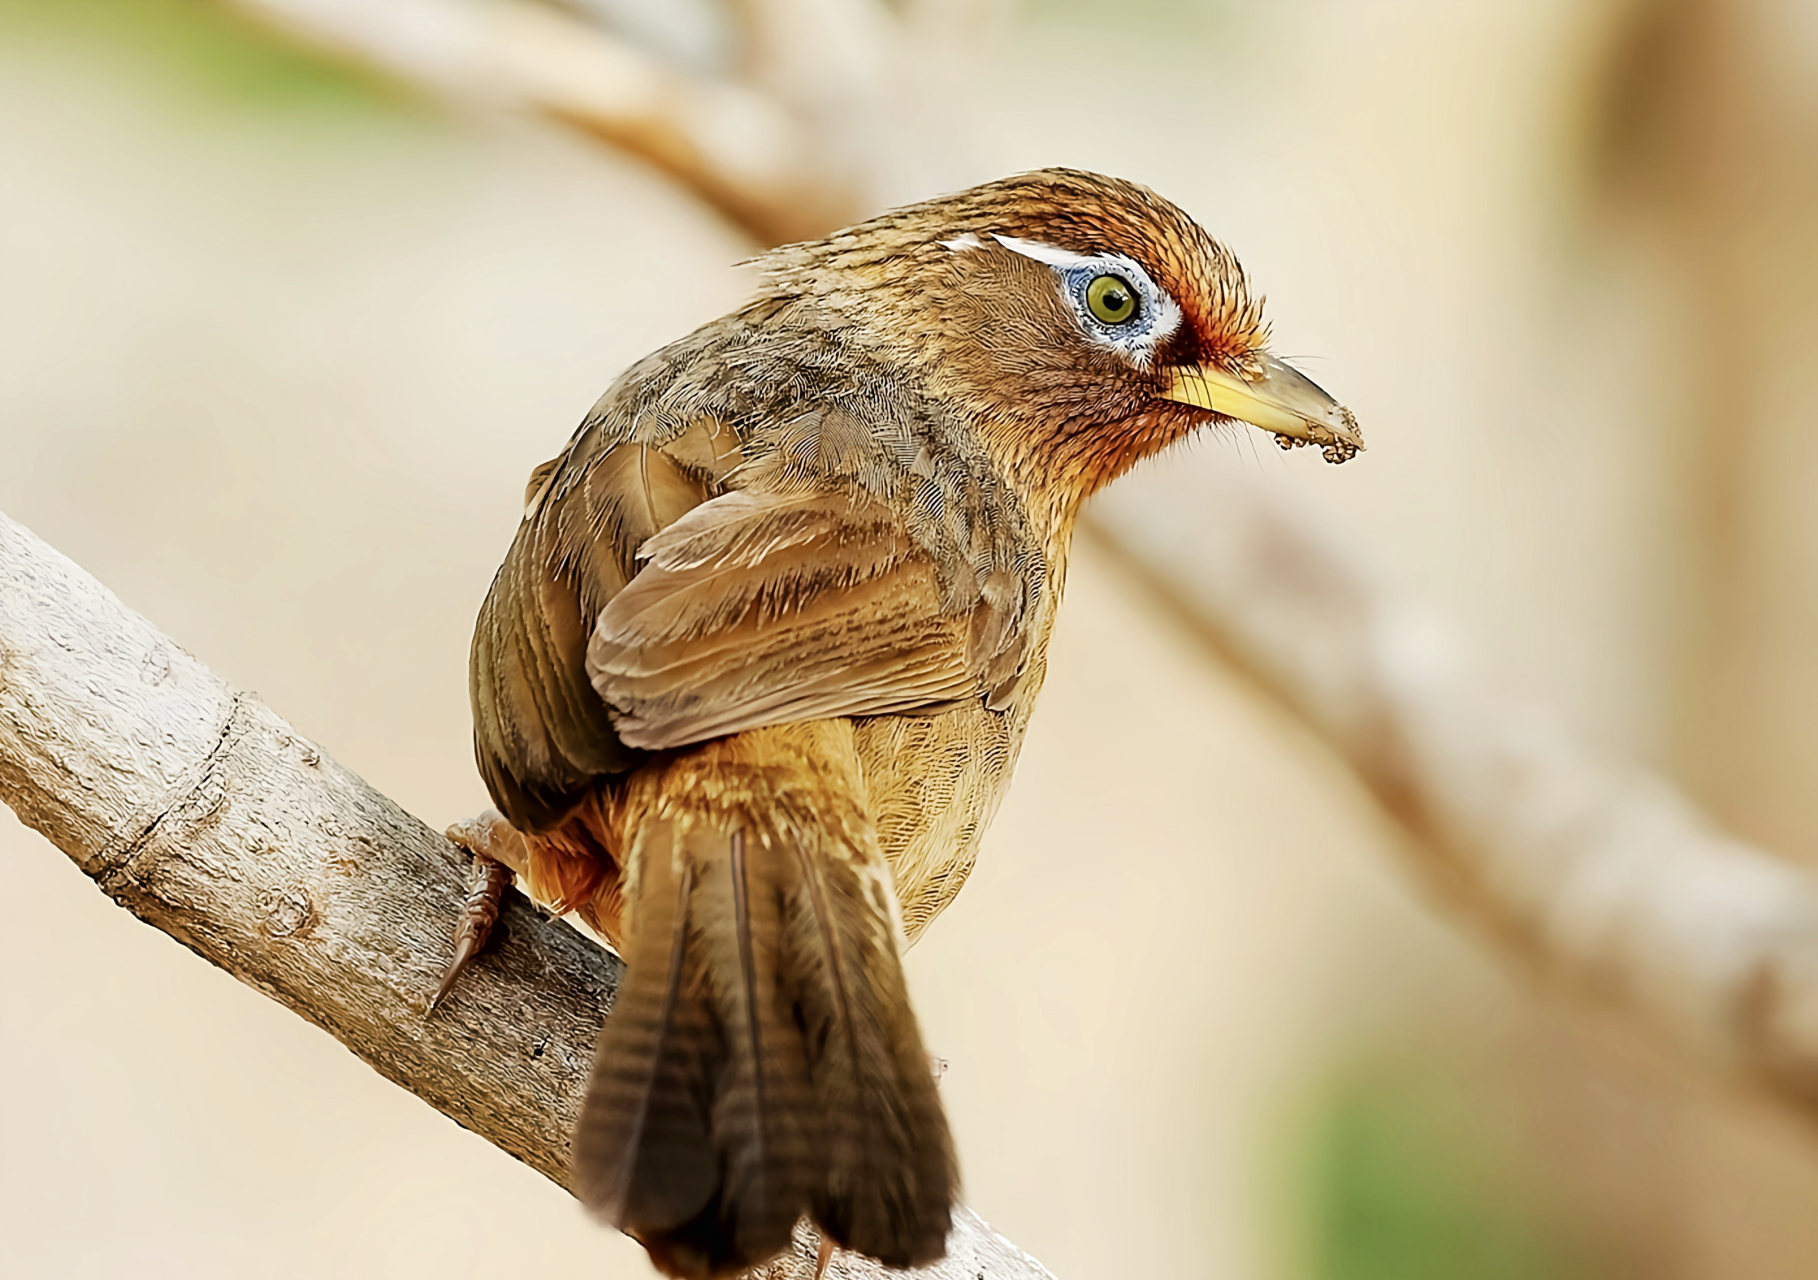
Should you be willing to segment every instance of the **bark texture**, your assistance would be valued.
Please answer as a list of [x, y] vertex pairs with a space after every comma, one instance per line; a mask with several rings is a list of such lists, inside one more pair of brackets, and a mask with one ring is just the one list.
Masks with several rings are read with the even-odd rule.
[[[337, 763], [254, 698], [231, 688], [71, 562], [0, 513], [0, 800], [64, 851], [114, 900], [202, 956], [326, 1030], [380, 1073], [564, 1187], [569, 1183], [569, 1143], [598, 1034], [621, 972], [617, 958], [512, 892], [490, 946], [433, 1018], [424, 1017], [428, 999], [452, 951], [452, 926], [466, 889], [467, 855]], [[958, 1212], [946, 1261], [921, 1274], [936, 1280], [1037, 1280], [1050, 1274], [968, 1212]], [[764, 1272], [774, 1278], [810, 1274], [818, 1242], [803, 1229], [795, 1252]], [[863, 1259], [840, 1256], [829, 1274], [855, 1277], [891, 1274]]]

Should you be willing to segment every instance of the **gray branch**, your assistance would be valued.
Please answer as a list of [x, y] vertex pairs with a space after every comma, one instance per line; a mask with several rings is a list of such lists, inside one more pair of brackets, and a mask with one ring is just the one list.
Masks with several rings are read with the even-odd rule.
[[[569, 1176], [568, 1145], [597, 1038], [621, 968], [611, 954], [512, 892], [492, 944], [433, 1019], [425, 1018], [426, 1001], [451, 953], [453, 922], [465, 892], [466, 855], [305, 739], [255, 698], [234, 690], [68, 560], [0, 513], [0, 800], [58, 846], [119, 905], [330, 1033], [382, 1075], [566, 1188]], [[1041, 1280], [1050, 1273], [962, 1208], [942, 1264], [920, 1273], [932, 1280]], [[795, 1252], [763, 1273], [773, 1279], [811, 1274], [818, 1241], [804, 1228]], [[829, 1273], [850, 1278], [890, 1274], [866, 1260], [842, 1254]]]
[[1644, 771], [1600, 759], [1573, 740], [1555, 717], [1493, 691], [1467, 660], [1469, 647], [1445, 625], [1394, 600], [1302, 515], [1238, 473], [1181, 468], [1153, 476], [1141, 492], [1107, 492], [1097, 505], [1091, 530], [1200, 636], [1303, 717], [1412, 835], [1406, 847], [1429, 884], [1542, 970], [1622, 1006], [1678, 1041], [1708, 1066], [1753, 1080], [1809, 1115], [1818, 1114], [1818, 876], [1723, 833], [1667, 782]]

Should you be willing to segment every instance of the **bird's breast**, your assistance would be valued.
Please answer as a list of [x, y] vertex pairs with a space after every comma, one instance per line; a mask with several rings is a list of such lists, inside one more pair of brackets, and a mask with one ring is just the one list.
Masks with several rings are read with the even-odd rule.
[[989, 710], [980, 699], [938, 714], [876, 717], [857, 720], [855, 737], [879, 840], [891, 867], [907, 940], [911, 943], [958, 894], [976, 862], [980, 841], [1009, 785], [1035, 700], [1045, 678], [1047, 647], [1061, 590], [1058, 571], [1043, 601], [1033, 642], [1012, 705], [1002, 711]]

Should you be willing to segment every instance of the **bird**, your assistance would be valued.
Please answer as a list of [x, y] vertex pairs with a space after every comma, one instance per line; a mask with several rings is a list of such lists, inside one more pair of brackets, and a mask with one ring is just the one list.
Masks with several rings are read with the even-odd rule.
[[520, 875], [535, 899], [587, 921], [627, 962], [598, 1046], [573, 1144], [574, 1190], [590, 1211], [639, 1240], [660, 1272], [693, 1280], [737, 1274], [783, 1252], [804, 1217], [830, 1242], [900, 1268], [941, 1258], [959, 1185], [954, 1147], [905, 985], [901, 954], [961, 890], [1010, 777], [1043, 678], [1075, 522], [1086, 499], [1137, 463], [1203, 428], [1246, 423], [1341, 463], [1364, 447], [1354, 415], [1270, 351], [1262, 304], [1233, 253], [1178, 207], [1138, 183], [1053, 167], [910, 205], [757, 259], [761, 282], [748, 303], [632, 364], [598, 400], [560, 454], [531, 473], [521, 523], [478, 615], [469, 664], [475, 754], [495, 808], [449, 830], [483, 868], [432, 1010], [484, 944], [502, 893]]

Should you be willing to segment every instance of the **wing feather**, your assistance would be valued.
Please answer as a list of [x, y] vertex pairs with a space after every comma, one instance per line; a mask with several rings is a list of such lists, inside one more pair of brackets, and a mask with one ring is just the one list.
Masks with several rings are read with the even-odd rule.
[[644, 749], [670, 748], [754, 727], [817, 718], [897, 713], [943, 704], [981, 693], [981, 663], [967, 662], [972, 618], [947, 610], [934, 566], [888, 507], [827, 492], [776, 497], [737, 491], [703, 504], [645, 544], [640, 574], [601, 613], [587, 652], [593, 686], [613, 709], [620, 739]]
[[[994, 711], [1011, 706], [1032, 638], [1030, 602], [1040, 583], [1020, 564], [976, 545], [964, 559], [918, 524], [919, 517], [835, 477], [753, 467], [728, 423], [706, 414], [662, 437], [596, 424], [531, 476], [524, 522], [486, 601], [475, 633], [472, 672], [476, 754], [497, 803], [518, 828], [537, 832], [558, 824], [596, 777], [633, 768], [645, 753], [758, 727], [813, 718], [920, 713], [981, 696]], [[831, 410], [814, 417], [816, 465], [865, 458], [863, 419]]]
[[598, 613], [636, 574], [638, 547], [709, 496], [705, 478], [648, 444], [581, 437], [562, 456], [537, 468], [530, 480], [525, 518], [485, 601], [476, 627], [470, 669], [477, 758], [497, 804], [520, 830], [541, 831], [558, 823], [597, 775], [625, 770], [640, 757], [619, 739], [586, 673], [586, 648]]

